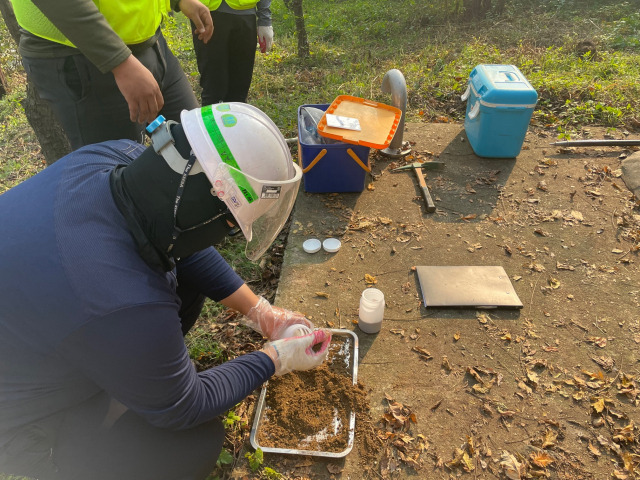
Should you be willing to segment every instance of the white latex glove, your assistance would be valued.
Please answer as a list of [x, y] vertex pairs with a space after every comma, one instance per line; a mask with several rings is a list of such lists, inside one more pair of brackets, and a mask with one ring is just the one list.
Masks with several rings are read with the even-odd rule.
[[273, 341], [266, 344], [263, 351], [269, 355], [274, 362], [276, 370], [275, 375], [280, 376], [293, 371], [302, 371], [309, 370], [318, 366], [327, 358], [331, 336], [330, 331], [325, 329], [318, 329], [309, 334], [302, 336]]
[[258, 40], [260, 47], [261, 52], [264, 53], [268, 52], [272, 47], [274, 35], [272, 26], [258, 26], [257, 29]]
[[285, 330], [290, 326], [296, 324], [300, 324], [313, 329], [313, 324], [300, 313], [273, 306], [264, 297], [259, 297], [258, 302], [248, 312], [241, 322], [271, 340], [277, 340], [283, 338]]

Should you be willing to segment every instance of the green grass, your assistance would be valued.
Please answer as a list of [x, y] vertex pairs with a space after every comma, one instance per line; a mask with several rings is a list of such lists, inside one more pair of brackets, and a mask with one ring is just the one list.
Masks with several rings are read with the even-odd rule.
[[[463, 21], [453, 15], [453, 0], [387, 2], [380, 0], [304, 2], [305, 18], [311, 53], [310, 58], [302, 60], [297, 56], [294, 17], [281, 0], [274, 0], [272, 7], [276, 45], [268, 55], [258, 54], [249, 101], [268, 113], [287, 137], [296, 136], [296, 111], [301, 104], [330, 103], [337, 95], [348, 94], [388, 103], [391, 97], [381, 91], [382, 78], [389, 69], [398, 68], [406, 77], [408, 98], [407, 115], [409, 121], [432, 121], [442, 116], [457, 121], [464, 119], [465, 105], [458, 99], [465, 89], [468, 76], [475, 65], [483, 63], [517, 64], [539, 94], [539, 103], [534, 117], [538, 122], [564, 132], [575, 130], [586, 124], [620, 127], [633, 122], [640, 98], [636, 80], [640, 77], [640, 15], [630, 2], [575, 0], [511, 1], [501, 16], [493, 16], [481, 21]], [[188, 23], [177, 14], [167, 35], [174, 50], [198, 92], [197, 75]], [[584, 40], [592, 42], [596, 50], [595, 55], [581, 55], [577, 45]], [[576, 102], [585, 104], [576, 109]]]

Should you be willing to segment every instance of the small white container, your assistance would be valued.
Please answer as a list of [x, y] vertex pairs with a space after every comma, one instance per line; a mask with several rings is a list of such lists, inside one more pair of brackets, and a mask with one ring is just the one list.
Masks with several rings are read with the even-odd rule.
[[282, 338], [288, 338], [307, 335], [312, 332], [312, 329], [302, 324], [295, 324], [286, 328], [281, 337]]
[[341, 245], [341, 241], [335, 238], [328, 238], [324, 240], [322, 244], [323, 248], [326, 252], [332, 253], [336, 252], [340, 249]]
[[303, 250], [307, 253], [308, 253], [312, 254], [318, 252], [321, 248], [322, 245], [319, 239], [312, 238], [303, 242]]
[[376, 333], [380, 331], [384, 313], [385, 304], [383, 292], [375, 288], [367, 288], [362, 293], [359, 306], [359, 318], [358, 327], [364, 332], [370, 334]]

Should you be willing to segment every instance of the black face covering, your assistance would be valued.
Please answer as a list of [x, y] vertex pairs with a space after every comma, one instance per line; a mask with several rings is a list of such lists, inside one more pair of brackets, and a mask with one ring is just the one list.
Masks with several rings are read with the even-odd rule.
[[[184, 177], [171, 169], [164, 159], [156, 153], [153, 147], [149, 147], [129, 165], [116, 168], [110, 178], [112, 194], [133, 235], [141, 255], [149, 265], [167, 271], [173, 268], [173, 259], [185, 257], [223, 240], [231, 228], [227, 221], [236, 222], [224, 203], [211, 193], [211, 185], [204, 173]], [[190, 147], [181, 126], [177, 124], [172, 129], [176, 149], [187, 160], [190, 154]]]

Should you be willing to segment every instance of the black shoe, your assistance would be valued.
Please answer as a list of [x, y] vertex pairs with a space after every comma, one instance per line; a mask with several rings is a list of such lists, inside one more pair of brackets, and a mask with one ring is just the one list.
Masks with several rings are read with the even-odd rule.
[[241, 232], [241, 229], [238, 227], [234, 227], [228, 232], [228, 236], [232, 237], [235, 236]]

